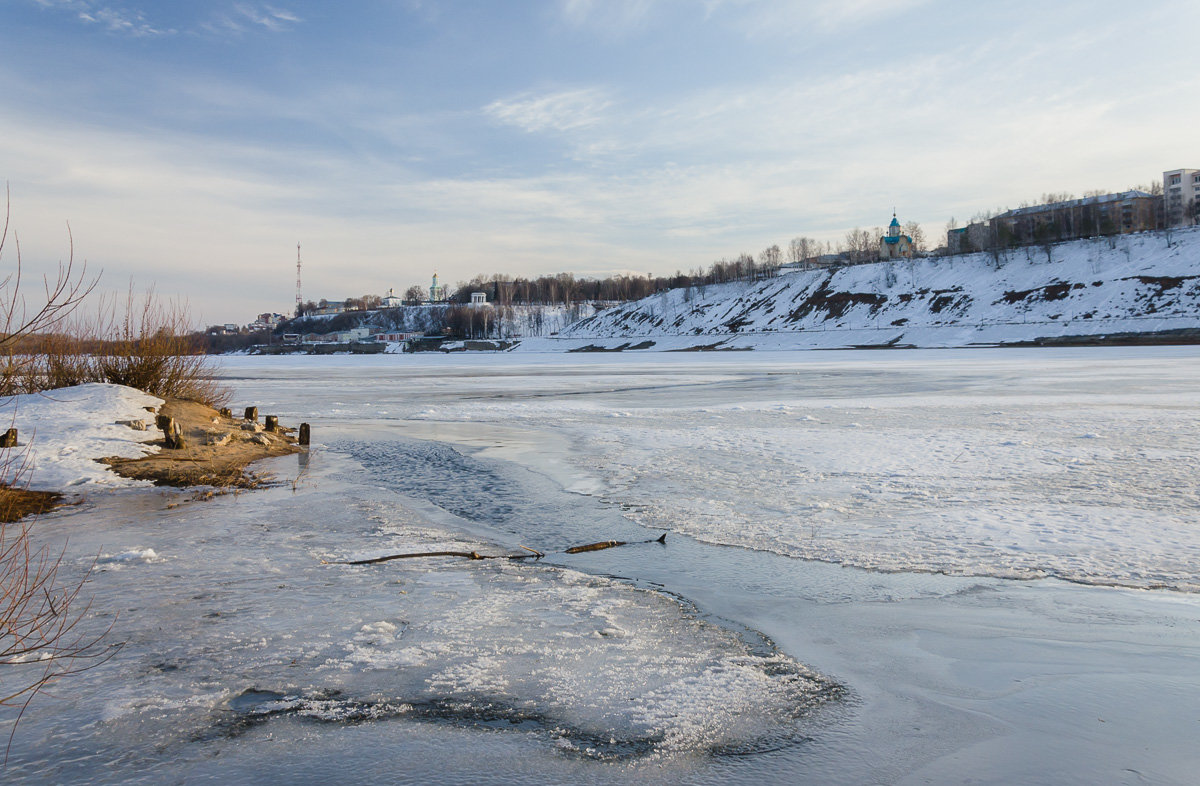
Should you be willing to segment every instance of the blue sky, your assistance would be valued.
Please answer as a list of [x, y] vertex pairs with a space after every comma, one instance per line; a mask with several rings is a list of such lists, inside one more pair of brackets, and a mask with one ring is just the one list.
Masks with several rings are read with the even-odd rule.
[[923, 0], [510, 0], [362, 0], [358, 2], [109, 2], [105, 0], [0, 0], [0, 174], [12, 192], [12, 218], [26, 266], [40, 271], [66, 256], [69, 221], [77, 251], [113, 290], [134, 284], [188, 300], [198, 321], [243, 323], [262, 310], [289, 312], [295, 300], [295, 243], [303, 243], [305, 298], [342, 298], [424, 284], [435, 270], [450, 283], [481, 273], [671, 273], [805, 235], [837, 242], [850, 228], [886, 225], [893, 207], [936, 239], [950, 218], [1018, 204], [1050, 191], [1119, 190], [1158, 179], [1166, 168], [1200, 167], [1200, 5], [1190, 0], [990, 2]]

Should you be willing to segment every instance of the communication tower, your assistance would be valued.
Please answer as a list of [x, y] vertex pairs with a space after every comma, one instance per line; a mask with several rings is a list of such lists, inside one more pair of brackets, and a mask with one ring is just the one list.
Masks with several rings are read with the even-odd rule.
[[301, 282], [301, 269], [300, 244], [298, 241], [297, 246], [296, 281], [296, 306], [299, 307], [302, 305]]

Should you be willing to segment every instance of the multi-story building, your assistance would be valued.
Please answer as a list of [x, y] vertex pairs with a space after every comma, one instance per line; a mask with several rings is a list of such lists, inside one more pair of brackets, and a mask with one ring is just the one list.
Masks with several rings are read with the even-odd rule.
[[1132, 190], [1123, 192], [1015, 209], [996, 216], [991, 221], [995, 241], [1001, 246], [1018, 245], [1151, 230], [1157, 227], [1158, 199], [1147, 192]]
[[1196, 225], [1200, 216], [1200, 211], [1197, 206], [1200, 205], [1200, 169], [1178, 169], [1163, 173], [1164, 209], [1166, 223], [1170, 226], [1189, 226]]
[[968, 253], [983, 250], [990, 247], [991, 227], [989, 223], [974, 222], [964, 227], [947, 230], [947, 253], [952, 254]]

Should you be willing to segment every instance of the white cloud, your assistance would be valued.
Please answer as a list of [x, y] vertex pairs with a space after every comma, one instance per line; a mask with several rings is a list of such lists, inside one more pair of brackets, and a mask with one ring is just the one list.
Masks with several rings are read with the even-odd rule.
[[137, 37], [146, 37], [175, 34], [176, 30], [154, 24], [140, 11], [122, 7], [114, 7], [87, 0], [36, 0], [37, 4], [48, 9], [60, 9], [73, 13], [76, 19], [87, 24], [100, 26], [110, 32]]
[[520, 128], [528, 132], [556, 131], [561, 132], [579, 129], [597, 124], [603, 117], [605, 112], [613, 103], [605, 91], [598, 88], [585, 88], [544, 94], [525, 93], [514, 97], [495, 101], [483, 108], [485, 114], [500, 122]]
[[297, 15], [290, 11], [268, 5], [254, 6], [243, 4], [237, 4], [235, 9], [241, 16], [253, 24], [258, 25], [272, 31], [277, 32], [289, 29], [294, 25], [302, 21]]
[[616, 32], [644, 26], [657, 6], [663, 5], [662, 0], [561, 0], [560, 13], [563, 19], [573, 27], [593, 26], [610, 31]]
[[726, 0], [704, 0], [698, 3], [693, 0], [559, 0], [559, 16], [573, 28], [589, 28], [608, 33], [640, 32], [658, 23], [674, 18], [694, 16], [703, 21], [716, 21], [752, 38], [804, 36], [816, 31], [831, 32], [885, 20], [930, 4], [933, 0]]

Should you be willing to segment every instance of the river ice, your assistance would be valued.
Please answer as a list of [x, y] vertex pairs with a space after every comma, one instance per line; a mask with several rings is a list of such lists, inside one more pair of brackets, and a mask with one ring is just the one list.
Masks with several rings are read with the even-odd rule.
[[[315, 426], [312, 453], [269, 463], [283, 483], [269, 490], [200, 500], [185, 492], [136, 489], [97, 496], [38, 524], [38, 536], [56, 544], [69, 534], [69, 566], [79, 573], [92, 564], [93, 625], [124, 645], [111, 659], [33, 703], [16, 732], [4, 777], [15, 782], [627, 782], [777, 782], [1186, 783], [1200, 761], [1194, 741], [1200, 728], [1200, 541], [1195, 480], [1200, 352], [1190, 348], [852, 353], [234, 358], [224, 365], [237, 402]], [[403, 560], [357, 567], [332, 562], [413, 551], [460, 550], [514, 554], [524, 546], [550, 552], [544, 561]], [[651, 541], [665, 529], [668, 542], [566, 556], [564, 547], [599, 540]]]

